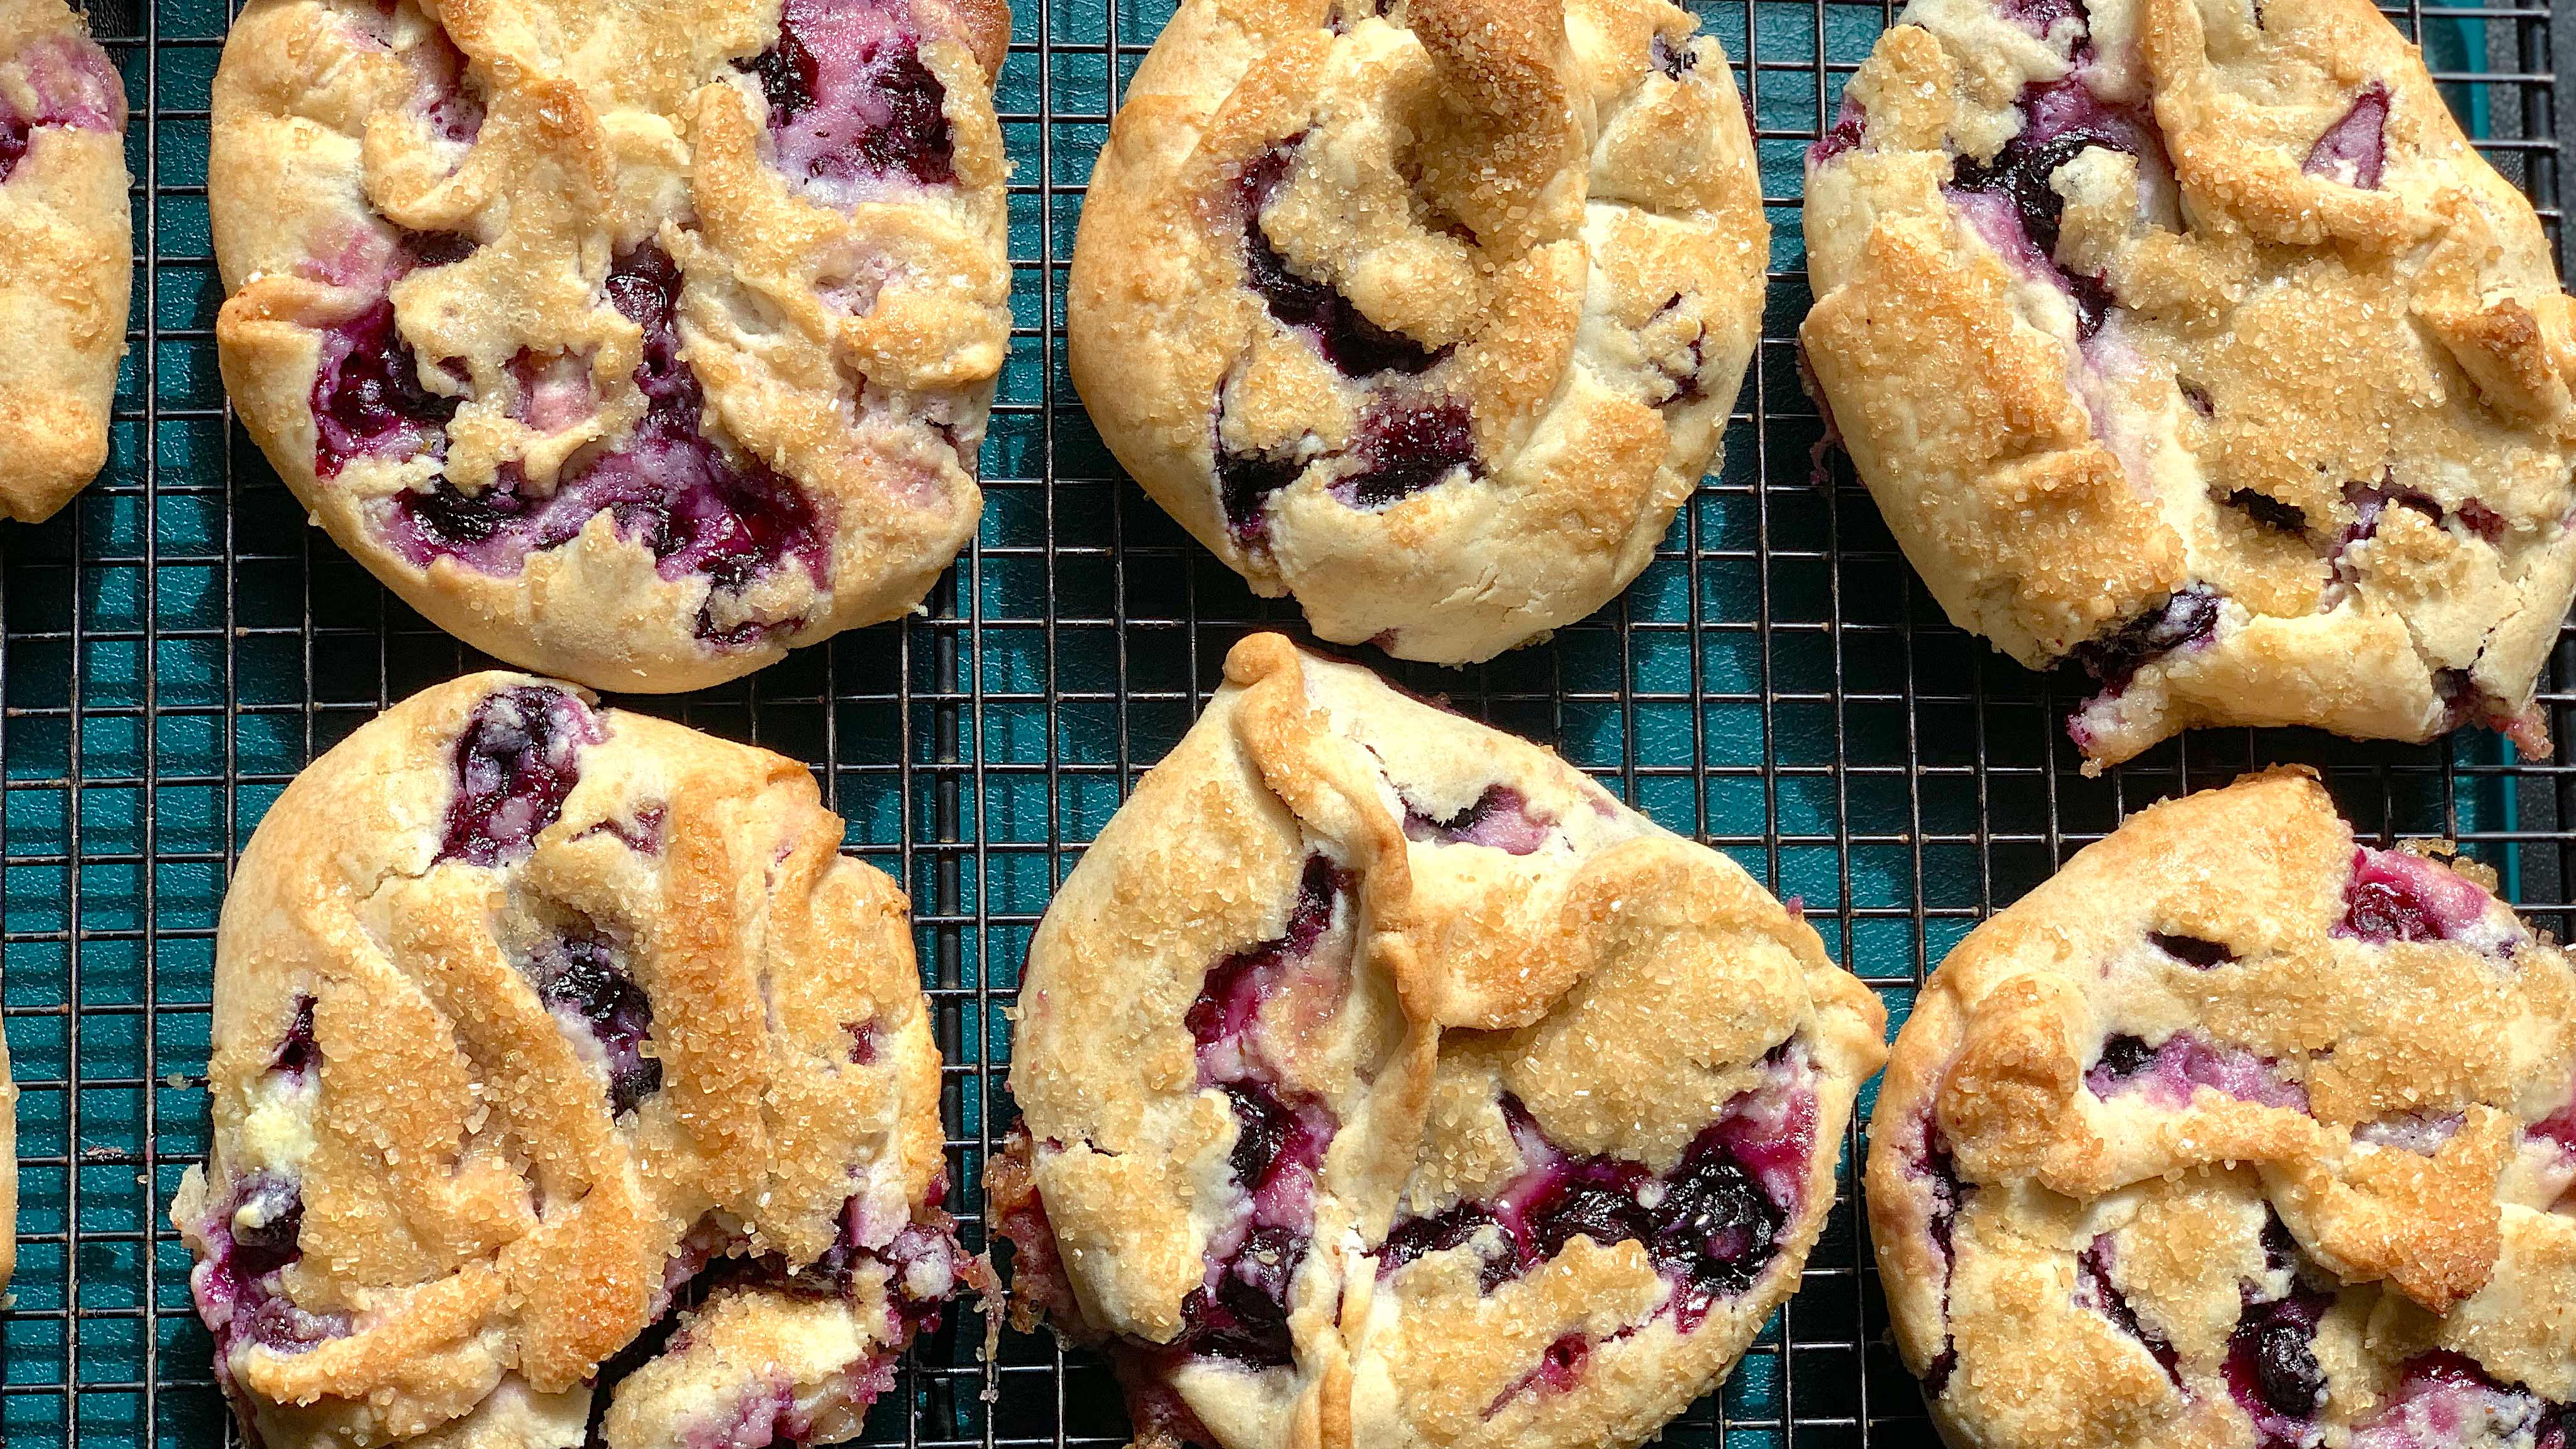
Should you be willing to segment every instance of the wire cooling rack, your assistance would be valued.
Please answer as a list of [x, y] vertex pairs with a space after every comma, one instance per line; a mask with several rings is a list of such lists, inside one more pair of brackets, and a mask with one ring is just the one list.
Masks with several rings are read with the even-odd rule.
[[[225, 0], [92, 0], [91, 20], [127, 79], [138, 260], [133, 323], [107, 476], [49, 525], [0, 528], [0, 946], [19, 1104], [23, 1202], [14, 1304], [0, 1314], [0, 1419], [8, 1445], [199, 1446], [231, 1440], [164, 1205], [206, 1140], [204, 1074], [214, 925], [229, 866], [265, 807], [300, 766], [392, 700], [482, 662], [393, 601], [304, 518], [224, 408], [210, 328], [219, 301], [204, 200], [208, 91], [227, 18]], [[1794, 332], [1808, 302], [1796, 210], [1802, 153], [1894, 7], [1823, 0], [1702, 0], [1755, 115], [1775, 241], [1765, 339], [1726, 437], [1726, 455], [1634, 588], [1594, 619], [1477, 670], [1395, 669], [1405, 683], [1555, 746], [1667, 825], [1712, 841], [1805, 908], [1834, 951], [1904, 1011], [1929, 964], [2130, 808], [2282, 758], [2319, 764], [2364, 832], [2453, 835], [2501, 871], [2510, 894], [2566, 935], [2576, 802], [2568, 755], [2525, 766], [2476, 733], [2430, 747], [2360, 746], [2301, 732], [2201, 732], [2088, 782], [2056, 725], [2081, 683], [2030, 675], [1944, 623], [1846, 470], [1813, 468], [1820, 420], [1796, 383]], [[1117, 473], [1062, 372], [1061, 298], [1082, 187], [1125, 79], [1168, 15], [1169, 0], [1022, 0], [1000, 96], [1010, 151], [1016, 342], [982, 459], [988, 501], [980, 538], [914, 619], [841, 637], [725, 690], [627, 702], [815, 765], [856, 851], [906, 883], [944, 1054], [951, 1175], [976, 1213], [986, 1152], [1007, 1123], [1008, 1010], [1031, 928], [1060, 877], [1134, 782], [1186, 729], [1234, 637], [1296, 616], [1252, 597]], [[1854, 1202], [1845, 1196], [1787, 1306], [1724, 1389], [1673, 1427], [1670, 1443], [1926, 1446], [1921, 1398], [1893, 1353]], [[871, 1444], [1120, 1445], [1126, 1428], [1106, 1369], [1045, 1339], [1009, 1335], [990, 1365], [964, 1312], [919, 1347], [867, 1426]], [[2411, 6], [2391, 13], [2420, 38], [2454, 108], [2557, 226], [2557, 156], [2576, 120], [2554, 110], [2552, 53], [2576, 54], [2576, 6]], [[2547, 693], [2559, 741], [2576, 738], [2576, 652], [2563, 642]]]

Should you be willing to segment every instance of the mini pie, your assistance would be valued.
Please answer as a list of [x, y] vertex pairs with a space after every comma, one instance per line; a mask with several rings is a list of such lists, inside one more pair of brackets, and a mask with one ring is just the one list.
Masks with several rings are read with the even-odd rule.
[[995, 1228], [1014, 1243], [1017, 1314], [1112, 1353], [1144, 1446], [1636, 1445], [1718, 1382], [1790, 1291], [1835, 1194], [1835, 1164], [1858, 1084], [1882, 1062], [1883, 1009], [1804, 925], [1722, 855], [1661, 830], [1546, 750], [1400, 695], [1360, 668], [1313, 658], [1266, 634], [1235, 646], [1221, 691], [1173, 754], [1148, 775], [1065, 882], [1031, 942], [1011, 1082], [1024, 1115], [990, 1180]]
[[2534, 683], [2575, 590], [2575, 322], [2532, 207], [2461, 135], [2414, 48], [2363, 0], [1914, 0], [1851, 82], [1842, 115], [1809, 155], [1805, 224], [1817, 302], [1800, 335], [1832, 421], [1907, 555], [1953, 620], [2029, 666], [2079, 661], [2101, 685], [2068, 724], [2090, 762], [2112, 764], [2197, 724], [2313, 725], [2356, 737], [2426, 740], [2466, 722], [2505, 730], [2528, 755], [2547, 752]]
[[2360, 847], [2313, 776], [2283, 768], [2142, 812], [1957, 946], [1923, 991], [1897, 1039], [1871, 1123], [1865, 1198], [1897, 1341], [1949, 1442], [1962, 1447], [2260, 1446], [2264, 1449], [2564, 1449], [2576, 1424], [2576, 1230], [2575, 979], [2568, 956], [2490, 894], [2491, 875], [2432, 850]]
[[0, 352], [0, 516], [35, 523], [51, 516], [98, 473], [107, 458], [109, 420], [124, 343], [132, 275], [132, 246], [123, 135], [127, 115], [124, 85], [113, 63], [62, 0], [0, 0], [0, 336], [11, 340]]
[[1008, 331], [1003, 147], [990, 92], [1010, 27], [1000, 0], [728, 0], [659, 4], [630, 0], [252, 0], [233, 29], [214, 88], [209, 206], [228, 298], [217, 324], [223, 377], [250, 430], [319, 523], [416, 609], [480, 650], [602, 689], [676, 691], [736, 677], [828, 635], [910, 610], [971, 534], [981, 507], [973, 469]]
[[1746, 118], [1722, 51], [1683, 8], [1653, 0], [1185, 0], [1134, 77], [1092, 178], [1073, 257], [1067, 320], [1070, 371], [1106, 443], [1149, 493], [1262, 595], [1294, 594], [1322, 637], [1450, 664], [1480, 661], [1594, 612], [1636, 576], [1711, 460], [1758, 333], [1769, 241]]
[[364, 726], [302, 773], [271, 808], [243, 855], [218, 930], [210, 1083], [215, 1128], [209, 1164], [186, 1175], [171, 1215], [197, 1261], [190, 1289], [215, 1342], [216, 1373], [254, 1441], [273, 1449], [414, 1441], [463, 1449], [645, 1449], [827, 1443], [852, 1437], [910, 1338], [935, 1321], [955, 1282], [983, 1276], [957, 1245], [943, 1199], [938, 1057], [914, 969], [904, 898], [882, 874], [836, 854], [844, 832], [801, 765], [651, 718], [598, 708], [569, 685], [490, 672], [429, 689]]

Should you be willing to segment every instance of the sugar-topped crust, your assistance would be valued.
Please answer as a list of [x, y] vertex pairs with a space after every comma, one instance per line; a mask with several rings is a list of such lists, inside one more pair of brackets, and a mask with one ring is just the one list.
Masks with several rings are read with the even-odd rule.
[[0, 516], [35, 523], [51, 516], [94, 477], [107, 459], [109, 418], [125, 336], [131, 281], [132, 241], [122, 134], [127, 114], [123, 84], [112, 61], [89, 37], [81, 18], [60, 0], [0, 0], [0, 335], [13, 341], [0, 351]]
[[2526, 752], [2546, 752], [2545, 719], [2531, 706], [2535, 677], [2575, 591], [2575, 322], [2532, 207], [2462, 136], [2417, 54], [2367, 0], [2095, 0], [2090, 4], [1914, 0], [1852, 81], [1843, 115], [1810, 155], [1804, 218], [1818, 300], [1801, 340], [1841, 437], [1910, 559], [1953, 619], [2033, 668], [2073, 656], [2104, 685], [2069, 723], [2091, 762], [2114, 763], [2196, 724], [2308, 724], [2359, 737], [2423, 740], [2470, 721], [2506, 730]]
[[[209, 1080], [214, 1126], [209, 1164], [186, 1175], [171, 1215], [198, 1261], [190, 1286], [216, 1342], [216, 1372], [257, 1441], [277, 1448], [400, 1441], [522, 1449], [610, 1446], [837, 1441], [851, 1436], [905, 1344], [972, 1267], [943, 1213], [938, 1057], [915, 973], [904, 898], [883, 874], [837, 854], [844, 830], [799, 764], [645, 716], [596, 708], [571, 685], [488, 672], [426, 690], [364, 726], [304, 771], [271, 808], [244, 852], [219, 924]], [[673, 1313], [679, 1330], [665, 1341], [643, 1335]]]
[[1594, 612], [1634, 578], [1707, 468], [1757, 338], [1769, 243], [1746, 118], [1720, 46], [1666, 0], [1186, 0], [1138, 70], [1092, 176], [1073, 257], [1067, 321], [1070, 371], [1105, 441], [1154, 498], [1263, 595], [1294, 594], [1321, 637], [1448, 664], [1480, 661]]
[[1314, 658], [1267, 634], [1234, 647], [1223, 688], [1174, 752], [1146, 776], [1066, 881], [1034, 936], [1021, 1000], [1011, 1085], [1026, 1120], [990, 1177], [996, 1228], [1016, 1243], [1014, 1298], [1076, 1342], [1109, 1342], [1140, 1432], [1223, 1447], [1639, 1444], [1723, 1376], [1797, 1277], [1834, 1195], [1834, 1167], [1856, 1088], [1882, 1061], [1883, 1010], [1801, 921], [1719, 853], [1662, 831], [1546, 750], [1399, 694], [1361, 668]]
[[990, 91], [1010, 26], [1002, 0], [732, 0], [653, 5], [504, 0], [255, 0], [235, 23], [215, 85], [209, 207], [228, 298], [217, 324], [224, 378], [246, 424], [318, 522], [417, 610], [489, 654], [605, 689], [689, 689], [747, 673], [796, 646], [910, 610], [971, 534], [981, 508], [973, 468], [1008, 334], [1003, 145]]
[[2286, 767], [2143, 811], [1960, 943], [1924, 988], [1896, 1041], [1871, 1123], [1865, 1199], [1897, 1339], [1950, 1443], [1965, 1446], [2324, 1446], [2377, 1449], [2556, 1443], [2576, 1414], [2576, 1323], [2565, 1310], [2576, 1269], [2576, 1224], [2561, 1210], [2576, 1179], [2576, 975], [2565, 952], [2518, 921], [2476, 865], [2445, 866], [2438, 849], [2361, 849], [2320, 783]]

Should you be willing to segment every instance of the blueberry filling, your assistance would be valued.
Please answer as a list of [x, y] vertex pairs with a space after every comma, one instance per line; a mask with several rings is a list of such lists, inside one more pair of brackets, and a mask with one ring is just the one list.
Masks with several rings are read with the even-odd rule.
[[1318, 853], [1307, 858], [1283, 934], [1230, 955], [1211, 968], [1184, 1020], [1197, 1044], [1200, 1084], [1223, 1092], [1237, 1129], [1228, 1164], [1246, 1200], [1245, 1216], [1210, 1245], [1207, 1279], [1183, 1301], [1184, 1332], [1170, 1347], [1186, 1354], [1222, 1357], [1257, 1367], [1286, 1366], [1293, 1358], [1288, 1323], [1290, 1287], [1309, 1245], [1313, 1188], [1336, 1124], [1322, 1101], [1274, 1082], [1259, 1043], [1260, 1007], [1317, 950], [1354, 885], [1352, 876]]
[[319, 1056], [315, 1033], [316, 998], [300, 993], [296, 999], [296, 1013], [287, 1033], [272, 1056], [268, 1069], [301, 1080], [318, 1064]]
[[324, 331], [310, 400], [317, 431], [315, 471], [322, 478], [335, 477], [352, 458], [388, 454], [443, 453], [443, 430], [460, 407], [461, 398], [433, 394], [420, 382], [416, 353], [397, 328], [393, 303], [385, 298], [357, 316]]
[[1304, 470], [1304, 463], [1294, 457], [1230, 452], [1220, 445], [1216, 451], [1216, 469], [1221, 506], [1229, 533], [1239, 543], [1250, 547], [1267, 541], [1269, 525], [1267, 507], [1270, 496], [1294, 483]]
[[439, 861], [456, 859], [487, 868], [527, 853], [537, 834], [555, 822], [578, 779], [580, 749], [604, 737], [596, 720], [576, 696], [549, 686], [523, 685], [497, 691], [477, 706], [455, 747], [456, 789], [446, 813]]
[[2347, 889], [2345, 922], [2338, 933], [2377, 943], [2457, 940], [2484, 921], [2489, 897], [2484, 890], [2439, 865], [2408, 853], [2361, 847], [2356, 852], [2352, 880]]
[[1364, 417], [1351, 455], [1357, 467], [1334, 482], [1334, 495], [1362, 510], [1379, 510], [1445, 481], [1455, 469], [1474, 467], [1476, 456], [1468, 406], [1461, 400], [1441, 397], [1380, 400]]
[[2095, 1070], [2103, 1074], [2107, 1082], [2123, 1081], [2142, 1074], [2154, 1065], [2155, 1049], [2135, 1035], [2119, 1034], [2107, 1038], [2103, 1046]]
[[2298, 1290], [2279, 1300], [2246, 1304], [2230, 1337], [2222, 1371], [2231, 1397], [2255, 1423], [2260, 1449], [2291, 1449], [2314, 1442], [2313, 1421], [2327, 1401], [2327, 1379], [2312, 1347], [2319, 1321], [2335, 1301], [2331, 1294]]
[[647, 804], [636, 810], [631, 820], [604, 819], [582, 832], [582, 837], [598, 834], [607, 834], [617, 839], [629, 849], [640, 855], [655, 855], [660, 851], [666, 811], [662, 804]]
[[2225, 500], [2228, 505], [2244, 513], [2256, 523], [2270, 530], [2292, 535], [2304, 535], [2307, 524], [2305, 512], [2298, 507], [2251, 488], [2239, 488], [2229, 493]]
[[1671, 1170], [1658, 1176], [1641, 1163], [1610, 1157], [1569, 1157], [1553, 1144], [1517, 1097], [1504, 1096], [1500, 1108], [1522, 1155], [1522, 1170], [1488, 1202], [1461, 1202], [1434, 1214], [1399, 1218], [1379, 1252], [1381, 1277], [1431, 1253], [1473, 1245], [1490, 1226], [1501, 1247], [1479, 1263], [1479, 1287], [1487, 1293], [1555, 1258], [1578, 1236], [1604, 1247], [1639, 1242], [1656, 1270], [1673, 1287], [1670, 1302], [1680, 1332], [1692, 1331], [1716, 1302], [1748, 1291], [1777, 1257], [1778, 1237], [1796, 1210], [1804, 1157], [1814, 1132], [1813, 1099], [1804, 1088], [1784, 1083], [1767, 1086], [1731, 1102], [1727, 1117], [1701, 1132]]
[[398, 228], [396, 237], [402, 249], [416, 267], [432, 267], [448, 265], [463, 260], [479, 249], [480, 242], [471, 236], [462, 233], [442, 231], [419, 232]]
[[613, 1116], [623, 1116], [662, 1088], [663, 1063], [642, 1053], [654, 1019], [651, 1001], [631, 974], [619, 964], [614, 944], [593, 924], [584, 920], [540, 952], [531, 970], [540, 998], [553, 1012], [580, 1020], [606, 1056], [609, 1107]]
[[1655, 67], [1668, 78], [1677, 82], [1697, 66], [1698, 56], [1686, 42], [1678, 45], [1659, 31], [1650, 41], [1650, 58]]
[[718, 625], [713, 618], [714, 595], [735, 592], [797, 557], [819, 584], [827, 575], [827, 550], [819, 516], [802, 489], [755, 457], [735, 458], [700, 432], [704, 392], [681, 352], [675, 314], [682, 283], [679, 269], [660, 248], [648, 245], [618, 259], [604, 281], [608, 299], [643, 331], [643, 354], [633, 378], [647, 400], [647, 411], [625, 448], [583, 461], [544, 496], [529, 493], [516, 464], [505, 466], [493, 486], [469, 495], [444, 478], [397, 498], [390, 534], [399, 550], [416, 565], [449, 556], [489, 573], [515, 571], [527, 554], [568, 544], [598, 512], [609, 512], [620, 533], [644, 542], [666, 580], [702, 574], [710, 586], [695, 622], [696, 636], [720, 647], [739, 647], [795, 625], [795, 620]]
[[[1378, 1251], [1379, 1275], [1383, 1277], [1422, 1257], [1470, 1245], [1486, 1228], [1501, 1229], [1501, 1221], [1491, 1207], [1474, 1201], [1462, 1201], [1434, 1215], [1407, 1217], [1396, 1224]], [[1480, 1290], [1489, 1293], [1512, 1278], [1518, 1266], [1511, 1254], [1498, 1254], [1484, 1259], [1478, 1273]]]
[[2384, 84], [2374, 82], [2360, 92], [2344, 115], [2325, 131], [2304, 158], [2303, 170], [2365, 191], [2380, 187], [2385, 155], [2384, 129], [2390, 105], [2390, 93]]
[[[1999, 7], [2004, 15], [2019, 24], [2033, 35], [2045, 37], [2057, 23], [2070, 17], [2089, 22], [2089, 9], [2083, 0], [2003, 0]], [[2079, 55], [2090, 45], [2089, 34], [2079, 45]]]
[[2158, 932], [2150, 934], [2149, 940], [2160, 951], [2197, 968], [2210, 969], [2237, 959], [2235, 953], [2224, 944], [2195, 937]]
[[1956, 1370], [1958, 1355], [1946, 1329], [1949, 1281], [1955, 1266], [1955, 1237], [1957, 1220], [1973, 1187], [1959, 1177], [1952, 1149], [1927, 1110], [1915, 1125], [1921, 1144], [1920, 1155], [1913, 1175], [1924, 1183], [1927, 1200], [1927, 1232], [1941, 1258], [1944, 1327], [1944, 1343], [1926, 1367], [1922, 1382], [1927, 1398], [1940, 1399]]
[[959, 1276], [966, 1256], [954, 1238], [952, 1221], [936, 1207], [945, 1190], [944, 1179], [933, 1179], [925, 1218], [908, 1223], [872, 1248], [863, 1229], [863, 1203], [855, 1195], [844, 1203], [834, 1241], [811, 1263], [792, 1266], [776, 1253], [747, 1261], [744, 1276], [803, 1299], [816, 1300], [848, 1297], [863, 1265], [876, 1262], [888, 1268], [885, 1292], [904, 1338], [937, 1329], [943, 1306]]
[[201, 1318], [217, 1341], [216, 1370], [229, 1387], [229, 1356], [244, 1341], [285, 1353], [297, 1352], [349, 1330], [344, 1317], [306, 1312], [284, 1294], [279, 1274], [301, 1258], [300, 1237], [304, 1208], [299, 1187], [292, 1179], [261, 1172], [239, 1182], [200, 1227], [204, 1255], [191, 1274], [191, 1290]]
[[[2203, 418], [2215, 417], [2215, 399], [2205, 386], [2195, 381], [2178, 377], [2176, 381], [2177, 388], [2193, 411]], [[2229, 502], [2236, 502], [2232, 494]]]
[[1496, 784], [1487, 787], [1474, 801], [1448, 818], [1435, 818], [1405, 801], [1404, 833], [1409, 840], [1445, 844], [1473, 844], [1499, 849], [1516, 856], [1530, 855], [1544, 845], [1555, 821], [1532, 813], [1527, 798], [1511, 786]]
[[2356, 1426], [2347, 1443], [2354, 1449], [2446, 1449], [2472, 1434], [2476, 1443], [2531, 1443], [2535, 1449], [2565, 1449], [2571, 1428], [2576, 1426], [2576, 1406], [2551, 1402], [2526, 1388], [2501, 1384], [2468, 1355], [2437, 1349], [2409, 1359], [2400, 1369], [2398, 1386], [2370, 1419]]
[[944, 86], [919, 58], [919, 42], [900, 6], [857, 0], [789, 0], [783, 9], [778, 45], [739, 66], [755, 78], [769, 105], [769, 125], [779, 166], [799, 182], [850, 184], [899, 170], [924, 185], [954, 182], [954, 137], [944, 113]]
[[2127, 622], [2108, 635], [2077, 646], [2071, 656], [2112, 694], [2125, 690], [2145, 665], [2175, 650], [2203, 642], [2215, 634], [2221, 614], [2219, 596], [2204, 586], [2194, 585], [2168, 596], [2163, 602]]
[[1426, 349], [1407, 336], [1378, 326], [1330, 284], [1299, 275], [1275, 248], [1260, 224], [1260, 215], [1287, 178], [1300, 136], [1266, 151], [1245, 165], [1236, 186], [1243, 231], [1242, 257], [1248, 285], [1261, 296], [1273, 317], [1283, 326], [1310, 332], [1329, 361], [1345, 376], [1359, 378], [1385, 373], [1419, 376], [1449, 355], [1449, 348]]
[[2086, 1086], [2105, 1101], [2137, 1091], [2153, 1105], [2170, 1110], [2188, 1106], [2197, 1088], [2206, 1087], [2239, 1100], [2260, 1105], [2306, 1112], [2309, 1104], [2304, 1086], [2281, 1078], [2274, 1062], [2243, 1048], [2214, 1045], [2193, 1033], [2182, 1031], [2153, 1046], [2133, 1035], [2116, 1034], [2106, 1038], [2096, 1063], [2085, 1075]]
[[32, 115], [19, 115], [12, 109], [0, 109], [0, 183], [5, 183], [33, 143], [33, 131], [48, 127], [95, 131], [115, 131], [123, 83], [103, 50], [85, 39], [58, 37], [29, 43], [18, 55], [38, 110]]
[[2055, 263], [2066, 201], [2050, 183], [2055, 172], [2087, 150], [2096, 147], [2142, 157], [2158, 153], [2153, 137], [2139, 118], [2103, 105], [2078, 76], [2027, 87], [2019, 100], [2025, 123], [1987, 162], [1960, 156], [1949, 188], [1955, 193], [1995, 196], [2007, 204], [2036, 256], [2032, 260], [2057, 272], [2077, 309], [2080, 339], [2097, 334], [2114, 301], [2103, 279], [2070, 275]]
[[2099, 1235], [2077, 1256], [2077, 1301], [2097, 1310], [2118, 1329], [2144, 1347], [2178, 1388], [2181, 1383], [2177, 1351], [2166, 1337], [2141, 1321], [2129, 1299], [2112, 1278], [2114, 1243], [2109, 1234]]
[[1811, 166], [1820, 166], [1840, 155], [1859, 148], [1865, 136], [1866, 113], [1855, 99], [1846, 94], [1841, 101], [1831, 124], [1809, 150], [1808, 161]]

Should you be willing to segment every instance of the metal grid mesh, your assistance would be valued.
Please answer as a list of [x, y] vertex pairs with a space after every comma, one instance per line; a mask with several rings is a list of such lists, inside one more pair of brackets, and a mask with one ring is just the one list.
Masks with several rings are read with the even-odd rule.
[[[315, 531], [229, 417], [216, 376], [204, 183], [208, 89], [227, 16], [225, 0], [93, 0], [92, 21], [128, 80], [138, 259], [133, 329], [107, 476], [52, 524], [0, 532], [0, 931], [8, 1034], [21, 1087], [22, 1259], [0, 1332], [0, 1418], [9, 1444], [205, 1445], [229, 1438], [164, 1204], [205, 1141], [204, 1064], [214, 922], [228, 868], [259, 815], [296, 769], [393, 699], [482, 662], [402, 608]], [[2427, 747], [2359, 746], [2302, 732], [2203, 732], [2088, 782], [2055, 725], [2079, 684], [2027, 674], [1943, 622], [1846, 470], [1810, 467], [1821, 424], [1796, 383], [1793, 335], [1808, 301], [1796, 215], [1801, 155], [1894, 7], [1874, 0], [1699, 0], [1754, 112], [1775, 241], [1767, 332], [1715, 474], [1692, 500], [1644, 578], [1604, 613], [1543, 645], [1464, 673], [1401, 667], [1401, 681], [1556, 746], [1667, 825], [1708, 838], [1807, 909], [1834, 951], [1904, 1011], [1928, 963], [2131, 807], [2277, 759], [2319, 764], [2364, 832], [2452, 834], [2503, 872], [2508, 892], [2566, 935], [2576, 792], [2567, 746], [2547, 765], [2517, 765], [2484, 735]], [[1081, 846], [1193, 717], [1232, 638], [1295, 615], [1253, 598], [1116, 472], [1062, 374], [1061, 295], [1081, 190], [1124, 81], [1169, 14], [1169, 0], [1023, 0], [1000, 94], [1015, 171], [1011, 205], [1017, 339], [983, 458], [989, 500], [980, 539], [915, 618], [810, 649], [744, 683], [686, 698], [621, 701], [815, 763], [858, 853], [896, 873], [916, 900], [920, 956], [944, 1052], [951, 1173], [977, 1211], [984, 1155], [1007, 1122], [1008, 1005], [1031, 926]], [[1671, 1443], [1927, 1445], [1919, 1394], [1894, 1357], [1854, 1204], [1845, 1196], [1809, 1264], [1805, 1285], [1722, 1391], [1674, 1426]], [[869, 1423], [868, 1443], [1121, 1444], [1116, 1394], [1099, 1363], [1014, 1334], [987, 1365], [973, 1324], [926, 1339]], [[2560, 123], [2552, 105], [2552, 38], [2576, 46], [2576, 19], [2542, 3], [2428, 8], [2420, 1], [2391, 13], [2421, 39], [2453, 105], [2555, 226]], [[2547, 693], [2560, 741], [2576, 736], [2576, 647], [2563, 642]]]

